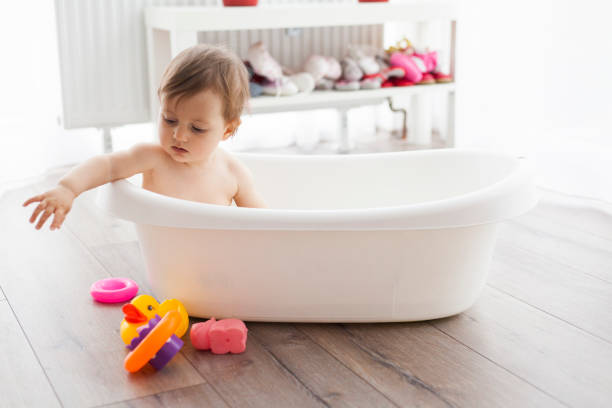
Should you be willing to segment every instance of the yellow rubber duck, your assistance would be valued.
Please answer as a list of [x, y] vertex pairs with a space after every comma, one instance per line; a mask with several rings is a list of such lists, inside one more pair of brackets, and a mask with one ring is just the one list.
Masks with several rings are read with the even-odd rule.
[[188, 328], [189, 322], [187, 311], [181, 302], [175, 299], [169, 299], [160, 304], [156, 300], [155, 298], [149, 295], [139, 295], [133, 299], [130, 303], [124, 305], [122, 310], [125, 316], [121, 323], [120, 330], [120, 334], [122, 339], [126, 345], [131, 343], [132, 339], [138, 335], [137, 328], [145, 324], [157, 314], [162, 318], [169, 310], [175, 310], [179, 312], [181, 316], [181, 323], [174, 333], [179, 338], [185, 334]]

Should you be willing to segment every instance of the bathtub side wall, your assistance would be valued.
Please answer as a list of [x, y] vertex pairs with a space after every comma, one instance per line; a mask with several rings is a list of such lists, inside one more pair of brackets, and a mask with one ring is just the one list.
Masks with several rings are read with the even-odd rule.
[[376, 231], [239, 231], [182, 229], [141, 225], [137, 228], [151, 286], [159, 299], [176, 298], [184, 303], [190, 315], [199, 317], [234, 318], [250, 321], [340, 322], [408, 321], [443, 317], [461, 312], [473, 304], [485, 283], [495, 240], [496, 224], [440, 230]]
[[413, 204], [446, 199], [479, 190], [502, 180], [516, 170], [518, 162], [512, 158], [463, 152], [441, 151], [417, 152], [403, 152], [399, 154], [375, 154], [358, 157], [345, 156], [329, 158], [315, 157], [272, 158], [268, 157], [238, 156], [252, 171], [256, 186], [272, 208], [283, 209], [333, 209], [374, 208]]

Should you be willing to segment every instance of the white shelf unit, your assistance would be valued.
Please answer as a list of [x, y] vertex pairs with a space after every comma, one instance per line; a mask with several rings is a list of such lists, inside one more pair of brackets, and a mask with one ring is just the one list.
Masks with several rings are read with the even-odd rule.
[[[156, 114], [158, 107], [155, 91], [167, 62], [182, 50], [198, 43], [198, 31], [225, 31], [259, 29], [366, 25], [396, 22], [425, 22], [429, 20], [447, 20], [451, 24], [450, 53], [450, 73], [454, 79], [457, 11], [456, 0], [406, 0], [400, 3], [357, 3], [350, 5], [298, 5], [239, 7], [168, 7], [154, 6], [145, 8], [145, 22], [147, 33], [147, 48], [149, 68], [149, 84], [152, 116]], [[395, 96], [418, 95], [440, 92], [448, 93], [447, 126], [446, 136], [447, 146], [454, 146], [455, 82], [444, 84], [420, 85], [356, 91], [319, 91], [291, 96], [262, 96], [251, 99], [247, 113], [264, 113], [327, 108], [337, 108], [342, 116], [341, 152], [347, 152], [349, 144], [346, 124], [347, 109], [354, 107], [377, 104], [386, 101], [392, 102]]]

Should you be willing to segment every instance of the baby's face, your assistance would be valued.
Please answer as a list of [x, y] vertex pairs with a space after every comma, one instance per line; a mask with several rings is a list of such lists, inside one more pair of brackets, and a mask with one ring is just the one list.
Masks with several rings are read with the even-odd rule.
[[162, 102], [158, 127], [160, 143], [164, 149], [172, 158], [178, 162], [189, 164], [205, 163], [217, 147], [219, 142], [228, 138], [232, 129], [231, 124], [225, 122], [223, 115], [223, 101], [218, 95], [208, 90], [204, 90], [192, 96], [184, 98], [177, 104], [176, 98], [170, 99], [162, 98]]

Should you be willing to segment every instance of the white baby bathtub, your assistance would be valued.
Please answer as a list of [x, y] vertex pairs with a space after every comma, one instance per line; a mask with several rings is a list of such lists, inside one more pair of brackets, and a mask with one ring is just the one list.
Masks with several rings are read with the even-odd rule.
[[536, 204], [537, 199], [532, 173], [525, 160], [495, 153], [470, 150], [445, 149], [435, 150], [357, 155], [312, 156], [236, 154], [253, 172], [257, 187], [269, 204], [269, 210], [219, 206], [175, 199], [147, 191], [124, 179], [102, 187], [98, 202], [114, 216], [135, 222], [151, 288], [158, 299], [176, 298], [184, 303], [190, 315], [199, 317], [236, 318], [248, 321], [352, 322], [412, 321], [444, 317], [461, 312], [474, 303], [485, 283], [495, 242], [497, 223], [525, 212]]

